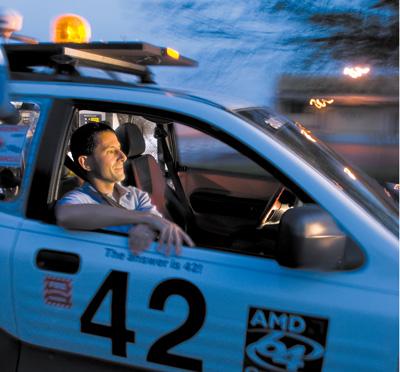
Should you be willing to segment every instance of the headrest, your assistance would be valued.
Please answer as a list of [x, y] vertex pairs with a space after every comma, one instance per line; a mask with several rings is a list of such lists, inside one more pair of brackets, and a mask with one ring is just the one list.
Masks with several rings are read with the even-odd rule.
[[145, 143], [143, 135], [140, 130], [135, 124], [129, 123], [124, 123], [119, 126], [116, 130], [116, 134], [122, 146], [122, 150], [128, 158], [135, 157], [142, 154], [145, 150]]

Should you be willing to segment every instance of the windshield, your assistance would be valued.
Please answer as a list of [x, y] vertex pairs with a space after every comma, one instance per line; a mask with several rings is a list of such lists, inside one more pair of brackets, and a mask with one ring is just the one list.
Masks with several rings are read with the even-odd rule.
[[308, 130], [300, 124], [293, 122], [286, 118], [278, 115], [265, 108], [249, 108], [237, 110], [235, 112], [283, 144], [297, 155], [304, 159], [307, 163], [345, 192], [368, 212], [372, 216], [385, 226], [397, 236], [399, 232], [398, 217], [398, 210], [395, 203], [386, 190], [375, 181], [361, 171], [350, 166], [337, 154], [317, 138]]

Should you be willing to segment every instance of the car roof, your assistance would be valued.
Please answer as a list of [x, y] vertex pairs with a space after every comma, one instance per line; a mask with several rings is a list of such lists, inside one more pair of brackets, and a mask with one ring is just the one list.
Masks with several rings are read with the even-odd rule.
[[196, 99], [201, 100], [220, 105], [229, 110], [236, 111], [234, 110], [259, 106], [253, 102], [243, 99], [239, 97], [231, 96], [220, 93], [210, 91], [202, 90], [192, 90], [194, 91], [186, 90], [180, 91], [187, 96]]

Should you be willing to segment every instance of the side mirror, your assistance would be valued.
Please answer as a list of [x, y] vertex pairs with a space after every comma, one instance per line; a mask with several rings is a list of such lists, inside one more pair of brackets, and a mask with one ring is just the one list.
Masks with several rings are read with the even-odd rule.
[[364, 255], [358, 246], [340, 230], [331, 216], [316, 205], [303, 205], [305, 206], [289, 209], [282, 217], [280, 225], [276, 258], [280, 265], [293, 268], [301, 268], [316, 269], [325, 271], [354, 269], [361, 266], [364, 261]]
[[14, 124], [18, 123], [19, 119], [19, 114], [17, 109], [11, 104], [8, 92], [8, 66], [6, 54], [1, 44], [0, 45], [0, 120], [5, 121], [10, 124]]

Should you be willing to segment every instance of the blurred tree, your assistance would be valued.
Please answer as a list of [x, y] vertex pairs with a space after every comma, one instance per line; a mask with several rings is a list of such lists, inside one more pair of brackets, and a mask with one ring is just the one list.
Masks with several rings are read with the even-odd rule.
[[224, 92], [231, 88], [242, 94], [242, 87], [246, 86], [252, 97], [266, 93], [253, 91], [260, 81], [267, 82], [272, 92], [275, 77], [282, 73], [315, 73], [317, 69], [326, 74], [339, 71], [344, 63], [364, 63], [376, 67], [398, 68], [398, 0], [300, 0], [174, 0], [122, 0], [125, 5], [127, 21], [132, 23], [137, 37], [156, 44], [171, 45], [201, 62], [197, 70], [180, 71], [177, 79], [181, 79], [180, 84], [194, 82], [196, 89], [208, 89], [210, 80]]
[[301, 3], [291, 0], [277, 0], [270, 8], [279, 13], [285, 13], [293, 20], [302, 22], [308, 27], [301, 36], [289, 37], [280, 41], [284, 45], [302, 47], [306, 47], [304, 62], [317, 64], [325, 62], [330, 59], [338, 61], [358, 63], [366, 63], [381, 67], [397, 67], [399, 55], [399, 4], [398, 0], [385, 0], [363, 1], [356, 8], [354, 3], [350, 2], [345, 6], [337, 7], [338, 1], [329, 2], [325, 1], [325, 5], [320, 3], [316, 6], [308, 1]]

